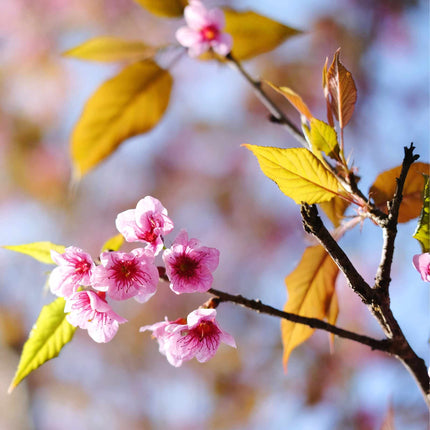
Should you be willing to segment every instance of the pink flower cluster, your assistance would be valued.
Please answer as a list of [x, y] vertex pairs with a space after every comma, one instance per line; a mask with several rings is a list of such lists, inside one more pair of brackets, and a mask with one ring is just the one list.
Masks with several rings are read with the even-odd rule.
[[187, 25], [178, 29], [176, 33], [176, 37], [180, 44], [188, 49], [188, 52], [191, 57], [196, 57], [211, 49], [221, 56], [225, 56], [231, 51], [232, 43], [232, 39], [231, 35], [221, 32], [225, 25], [225, 20], [223, 11], [216, 8], [210, 10], [206, 9], [202, 3], [198, 0], [190, 0], [189, 4], [184, 11], [184, 15]]
[[[50, 255], [57, 266], [50, 274], [49, 285], [52, 293], [66, 299], [65, 311], [67, 320], [71, 325], [87, 330], [90, 337], [97, 342], [108, 342], [115, 336], [120, 324], [128, 321], [115, 313], [107, 299], [120, 301], [133, 298], [142, 304], [147, 301], [156, 293], [159, 276], [159, 272], [154, 260], [164, 247], [164, 236], [173, 230], [173, 223], [168, 216], [168, 212], [157, 199], [147, 196], [139, 201], [135, 209], [127, 210], [117, 215], [116, 227], [128, 242], [146, 241], [145, 248], [136, 248], [128, 252], [110, 251], [101, 253], [98, 264], [82, 249], [72, 246], [68, 247], [62, 254], [52, 250]], [[172, 322], [166, 321], [142, 328], [142, 330], [152, 330], [160, 345], [160, 351], [165, 354], [172, 365], [178, 366], [195, 356], [200, 361], [206, 361], [214, 355], [221, 341], [235, 347], [233, 338], [221, 330], [215, 320], [216, 311], [212, 309], [198, 309], [188, 315], [187, 321], [183, 320]], [[162, 256], [170, 283], [170, 287], [176, 294], [209, 291], [213, 281], [212, 273], [219, 265], [219, 253], [218, 249], [201, 246], [197, 239], [189, 239], [186, 231], [181, 231], [169, 249], [165, 249]]]

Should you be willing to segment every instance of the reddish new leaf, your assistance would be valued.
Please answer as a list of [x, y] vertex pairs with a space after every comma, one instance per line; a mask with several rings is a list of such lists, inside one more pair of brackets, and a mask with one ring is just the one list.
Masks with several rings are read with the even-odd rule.
[[326, 59], [323, 70], [322, 77], [322, 84], [323, 88], [324, 96], [326, 100], [327, 118], [328, 124], [332, 127], [334, 127], [333, 113], [331, 108], [330, 97], [328, 86], [327, 70], [328, 58], [326, 58]]
[[341, 129], [343, 129], [349, 122], [352, 116], [357, 98], [357, 92], [355, 84], [351, 74], [343, 65], [339, 59], [340, 48], [335, 53], [333, 61], [327, 73], [327, 85], [330, 96], [331, 109], [339, 123]]

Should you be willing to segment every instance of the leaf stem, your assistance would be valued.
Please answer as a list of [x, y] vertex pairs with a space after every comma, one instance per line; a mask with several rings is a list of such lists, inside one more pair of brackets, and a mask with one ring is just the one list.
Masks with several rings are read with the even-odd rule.
[[262, 85], [260, 81], [253, 78], [248, 74], [239, 61], [234, 58], [231, 53], [226, 56], [227, 63], [234, 69], [240, 73], [251, 86], [256, 96], [268, 110], [272, 116], [272, 121], [283, 125], [292, 136], [304, 147], [308, 148], [308, 144], [302, 133], [295, 125], [280, 109], [267, 94], [262, 88]]

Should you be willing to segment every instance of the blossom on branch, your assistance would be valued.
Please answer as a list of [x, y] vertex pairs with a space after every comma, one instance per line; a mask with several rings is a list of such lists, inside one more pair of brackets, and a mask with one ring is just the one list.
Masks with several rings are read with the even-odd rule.
[[137, 203], [136, 209], [130, 209], [118, 214], [115, 222], [118, 230], [125, 238], [127, 242], [143, 241], [148, 242], [147, 248], [151, 248], [156, 256], [163, 248], [163, 241], [162, 236], [170, 232], [174, 228], [173, 223], [168, 216], [168, 213], [159, 200], [150, 196], [146, 196]]
[[124, 300], [133, 297], [141, 303], [145, 302], [156, 293], [159, 276], [158, 271], [154, 263], [154, 258], [153, 253], [149, 249], [137, 248], [128, 253], [120, 252], [103, 252], [100, 256], [101, 264], [94, 269], [91, 281], [93, 288], [99, 291], [106, 291], [109, 297], [115, 300]]
[[110, 341], [115, 335], [121, 323], [128, 321], [115, 313], [107, 302], [104, 297], [105, 293], [98, 293], [91, 291], [78, 291], [71, 295], [66, 301], [64, 312], [69, 314], [65, 317], [71, 325], [87, 330], [90, 337], [95, 341], [99, 343], [105, 343]]
[[187, 25], [178, 29], [176, 33], [176, 37], [180, 44], [189, 49], [188, 52], [191, 57], [197, 57], [203, 53], [211, 49], [221, 56], [225, 56], [231, 51], [232, 43], [232, 39], [231, 35], [221, 32], [225, 25], [225, 19], [223, 11], [217, 8], [209, 10], [198, 0], [191, 0], [184, 11], [184, 15]]
[[55, 295], [62, 297], [68, 297], [76, 291], [81, 286], [89, 286], [91, 274], [95, 267], [95, 265], [90, 255], [79, 248], [72, 246], [65, 248], [65, 252], [61, 254], [51, 249], [51, 259], [58, 265], [51, 273], [48, 281], [51, 292]]
[[428, 252], [426, 253], [420, 254], [418, 255], [414, 255], [413, 260], [414, 267], [415, 267], [417, 271], [421, 274], [422, 280], [426, 282], [430, 282], [430, 253]]
[[184, 361], [188, 361], [195, 357], [200, 362], [205, 362], [214, 356], [221, 342], [225, 343], [230, 346], [236, 348], [234, 338], [220, 328], [216, 320], [216, 309], [197, 309], [188, 315], [186, 322], [182, 319], [171, 322], [167, 320], [148, 326], [141, 327], [140, 331], [152, 330], [154, 339], [155, 337], [159, 344], [159, 350], [167, 359], [170, 364], [176, 367], [181, 366]]
[[165, 250], [163, 254], [163, 259], [166, 269], [166, 273], [170, 281], [170, 288], [177, 294], [185, 293], [202, 292], [208, 291], [211, 287], [213, 280], [212, 272], [218, 267], [220, 254], [218, 249], [208, 247], [200, 246], [200, 242], [196, 239], [192, 239], [188, 240], [188, 234], [182, 230], [170, 248]]

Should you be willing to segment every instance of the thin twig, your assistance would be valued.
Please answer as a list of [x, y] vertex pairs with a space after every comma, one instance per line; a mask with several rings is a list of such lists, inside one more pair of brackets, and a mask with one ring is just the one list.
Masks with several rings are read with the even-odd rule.
[[374, 288], [379, 289], [380, 292], [387, 295], [389, 286], [391, 280], [390, 275], [394, 252], [394, 245], [397, 233], [397, 228], [399, 211], [403, 196], [403, 190], [408, 172], [411, 166], [419, 157], [419, 155], [413, 153], [415, 148], [411, 142], [410, 147], [404, 147], [404, 157], [401, 172], [399, 178], [396, 178], [397, 186], [393, 199], [388, 204], [388, 216], [381, 224], [383, 231], [383, 246], [380, 263], [375, 278], [375, 283]]
[[254, 310], [258, 312], [277, 317], [299, 324], [303, 324], [315, 329], [320, 329], [341, 337], [355, 341], [368, 346], [372, 349], [387, 352], [391, 349], [387, 338], [380, 340], [376, 339], [343, 329], [316, 318], [310, 318], [283, 311], [261, 303], [261, 301], [248, 299], [240, 295], [234, 295], [211, 288], [208, 292], [216, 296], [218, 302], [231, 302], [244, 307]]
[[302, 133], [295, 125], [276, 105], [262, 88], [261, 82], [253, 78], [248, 74], [239, 61], [237, 61], [230, 53], [226, 57], [228, 64], [242, 75], [251, 86], [254, 92], [261, 102], [268, 110], [272, 116], [271, 120], [284, 126], [291, 135], [304, 147], [308, 148], [308, 144]]

